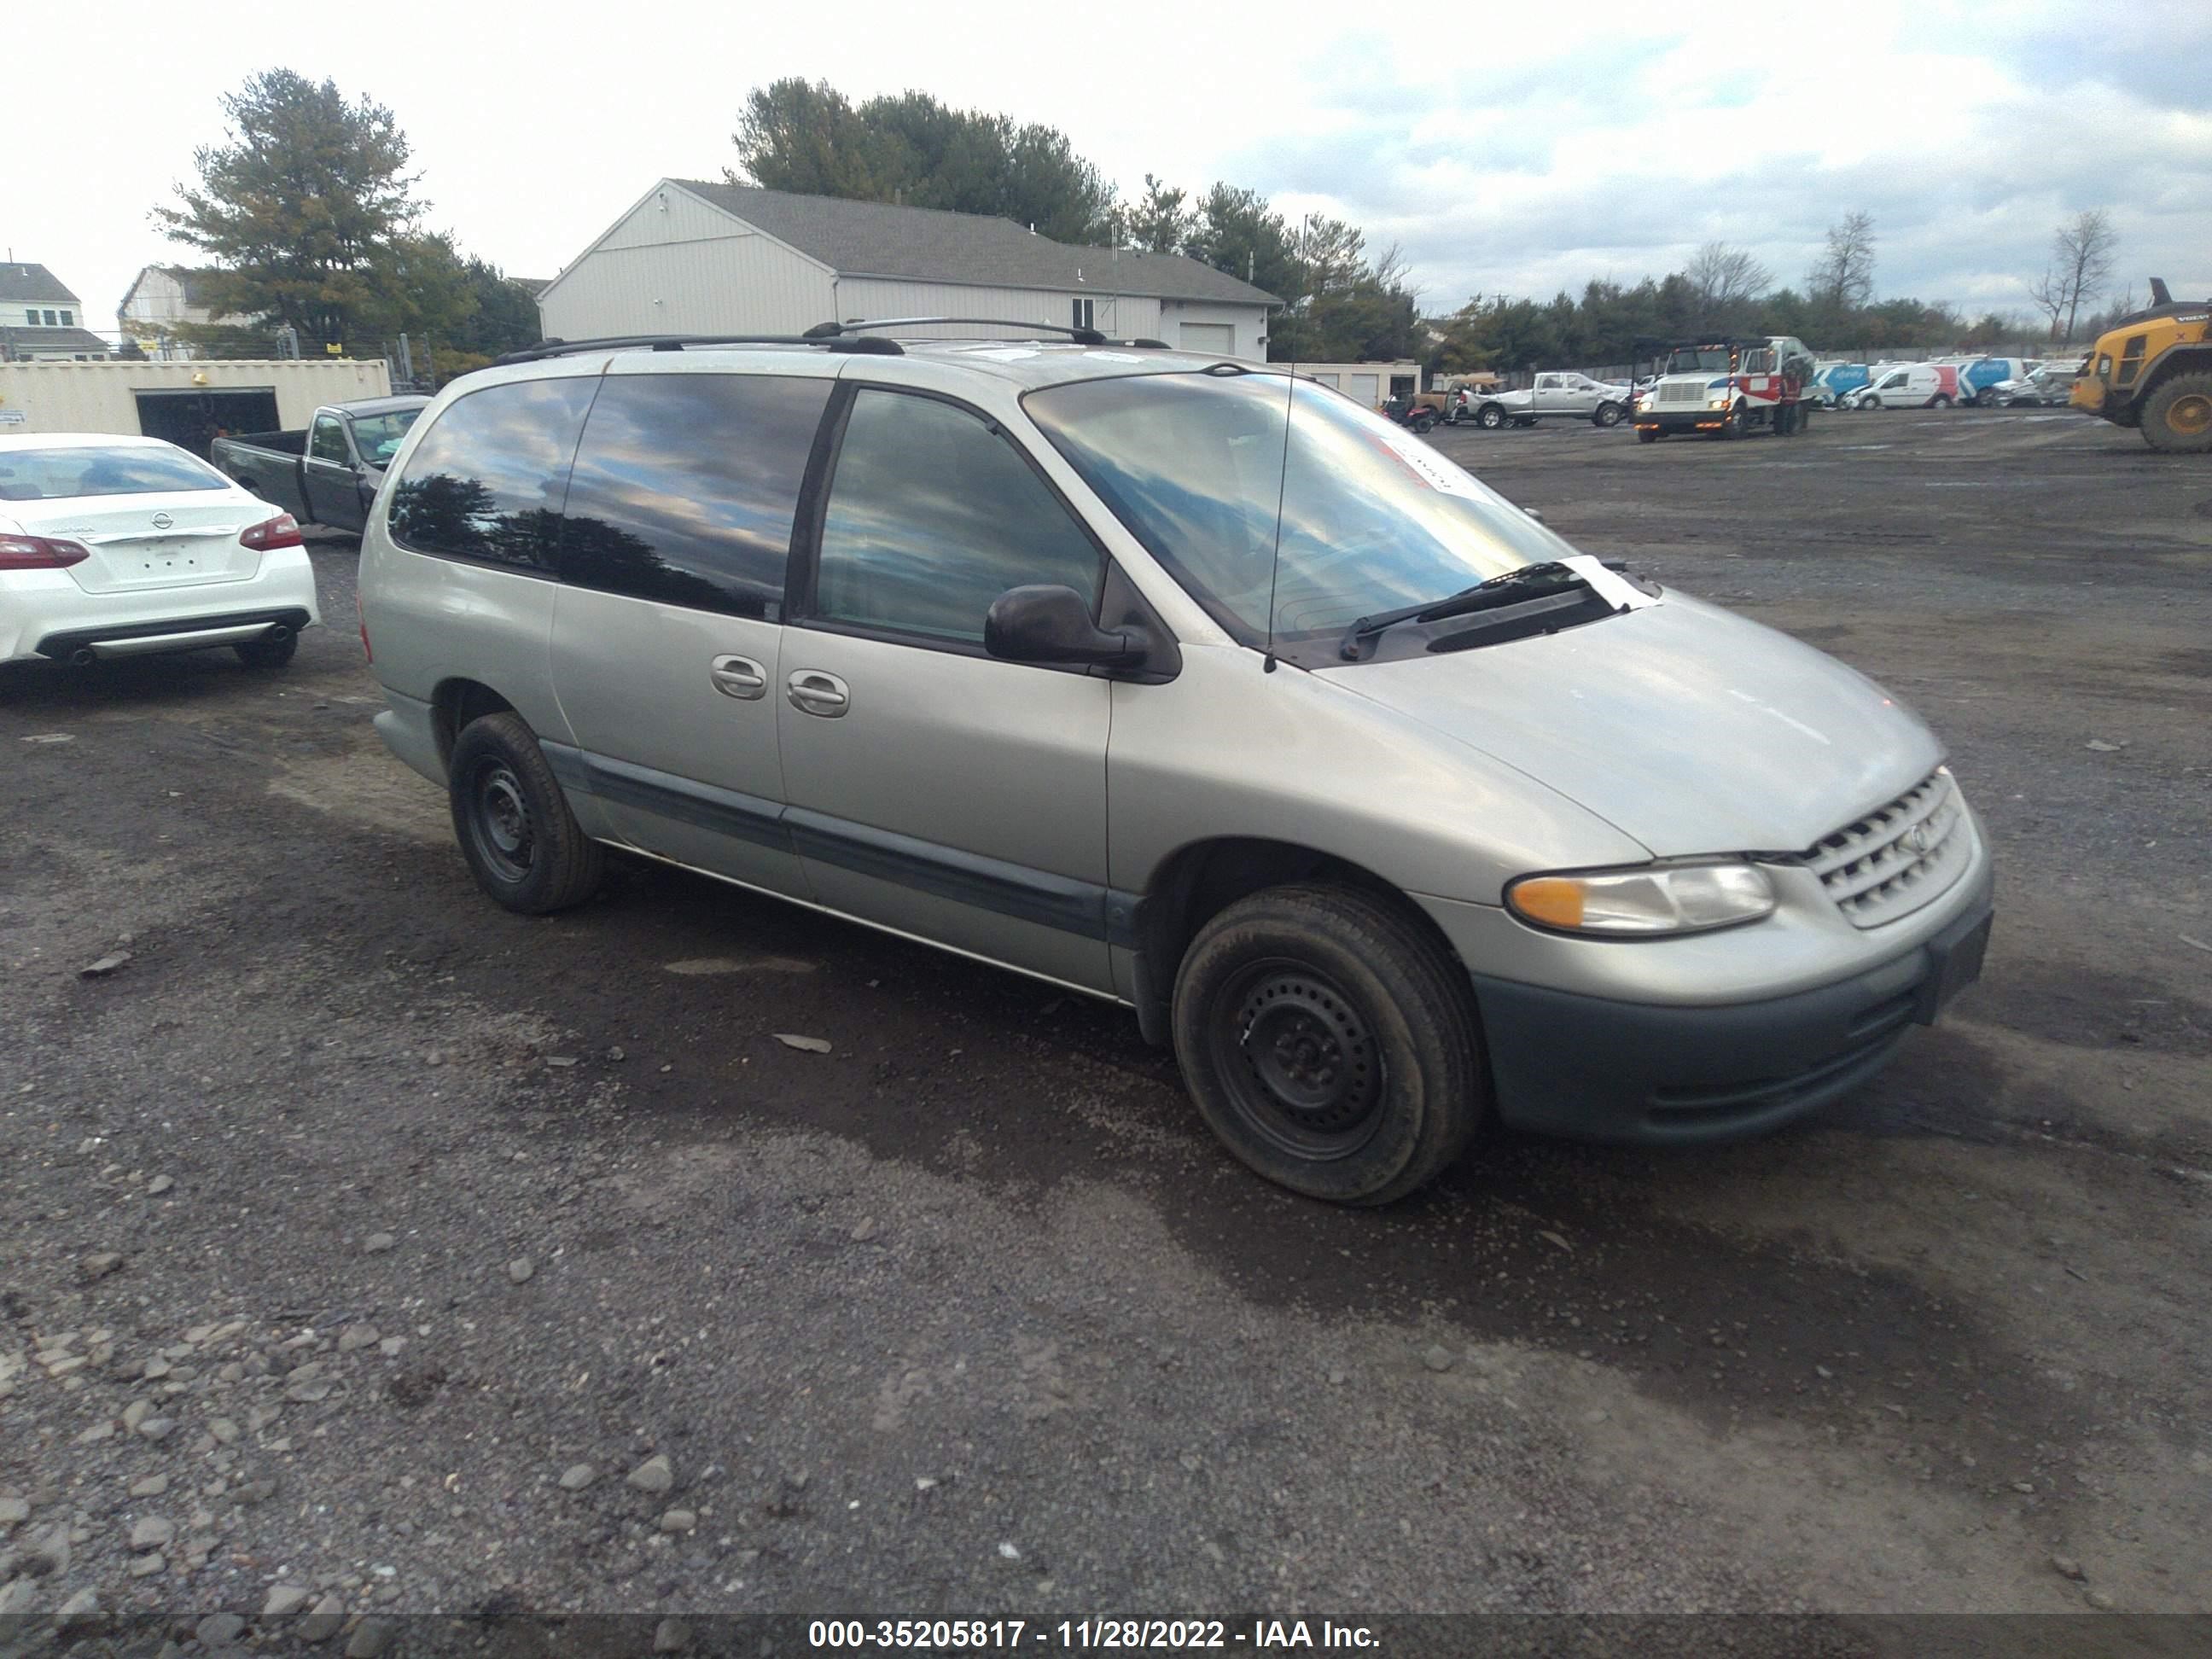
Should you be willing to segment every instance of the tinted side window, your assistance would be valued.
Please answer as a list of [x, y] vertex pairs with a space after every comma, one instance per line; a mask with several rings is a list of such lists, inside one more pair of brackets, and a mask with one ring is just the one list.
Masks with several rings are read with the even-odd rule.
[[550, 573], [562, 493], [582, 420], [599, 381], [591, 377], [514, 382], [464, 395], [443, 411], [410, 458], [405, 475], [392, 492], [388, 523], [395, 541], [416, 551], [476, 559]]
[[814, 609], [824, 619], [963, 641], [981, 641], [988, 607], [1010, 587], [1033, 583], [1066, 584], [1095, 601], [1103, 570], [1101, 553], [1007, 439], [969, 412], [933, 399], [863, 389], [855, 398], [837, 460], [823, 529]]
[[822, 379], [712, 374], [610, 376], [592, 408], [572, 474], [557, 556], [561, 576], [568, 582], [644, 599], [774, 621], [781, 619], [786, 568], [799, 492], [819, 420], [833, 384]]

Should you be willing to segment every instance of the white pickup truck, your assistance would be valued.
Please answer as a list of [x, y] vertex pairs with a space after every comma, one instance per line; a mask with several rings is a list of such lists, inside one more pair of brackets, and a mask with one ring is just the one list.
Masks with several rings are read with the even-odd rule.
[[1547, 416], [1571, 416], [1607, 428], [1616, 425], [1628, 411], [1631, 392], [1628, 386], [1600, 382], [1577, 372], [1547, 372], [1538, 374], [1530, 389], [1465, 394], [1465, 402], [1450, 411], [1448, 418], [1455, 423], [1470, 418], [1482, 427], [1494, 429], [1510, 424], [1526, 427]]

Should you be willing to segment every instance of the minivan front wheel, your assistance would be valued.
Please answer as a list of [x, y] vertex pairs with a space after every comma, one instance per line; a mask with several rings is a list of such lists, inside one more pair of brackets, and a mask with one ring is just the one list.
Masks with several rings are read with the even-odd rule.
[[1265, 890], [1231, 904], [1206, 923], [1186, 952], [1176, 977], [1171, 1024], [1182, 1075], [1210, 1127], [1240, 1159], [1265, 1177], [1308, 1196], [1347, 1204], [1384, 1204], [1424, 1186], [1462, 1153], [1481, 1118], [1483, 1078], [1470, 991], [1450, 958], [1409, 920], [1385, 903], [1346, 888], [1304, 886]]
[[589, 897], [601, 882], [605, 863], [600, 848], [583, 834], [526, 723], [511, 711], [477, 718], [463, 730], [454, 744], [448, 767], [451, 804], [457, 838], [480, 887], [501, 906], [523, 914], [546, 914], [572, 907]]

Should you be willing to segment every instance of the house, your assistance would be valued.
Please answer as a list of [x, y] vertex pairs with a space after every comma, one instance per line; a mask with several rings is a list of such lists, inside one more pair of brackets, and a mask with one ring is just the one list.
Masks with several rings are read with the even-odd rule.
[[254, 319], [218, 315], [208, 305], [204, 288], [206, 271], [175, 265], [147, 265], [137, 273], [118, 309], [118, 324], [123, 333], [138, 341], [151, 356], [162, 358], [191, 357], [202, 355], [191, 343], [177, 337], [179, 325], [205, 326], [222, 322], [242, 327], [252, 327]]
[[0, 263], [0, 361], [103, 360], [113, 354], [113, 345], [82, 326], [82, 308], [76, 296], [40, 264]]
[[1097, 329], [1113, 338], [1149, 338], [1237, 359], [1265, 360], [1268, 310], [1281, 301], [1252, 285], [1187, 257], [1063, 244], [1003, 218], [777, 191], [722, 183], [662, 179], [538, 295], [547, 338], [680, 333], [796, 333], [824, 321], [943, 315]]

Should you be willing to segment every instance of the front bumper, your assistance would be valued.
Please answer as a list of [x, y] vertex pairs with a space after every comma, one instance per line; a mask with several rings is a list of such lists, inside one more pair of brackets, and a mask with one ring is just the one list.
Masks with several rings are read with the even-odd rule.
[[1695, 410], [1671, 410], [1662, 413], [1640, 410], [1633, 417], [1633, 423], [1638, 430], [1656, 430], [1662, 434], [1673, 434], [1720, 430], [1726, 425], [1729, 411], [1725, 410], [1713, 410], [1701, 409]]
[[1669, 1006], [1630, 1003], [1474, 975], [1499, 1118], [1511, 1127], [1577, 1138], [1642, 1144], [1697, 1144], [1769, 1132], [1849, 1093], [1883, 1067], [1913, 1024], [1931, 1024], [1952, 997], [1978, 977], [1993, 916], [1993, 878], [1984, 860], [1968, 899], [1940, 931], [1895, 956], [1839, 981], [1778, 998], [1709, 1006]]

